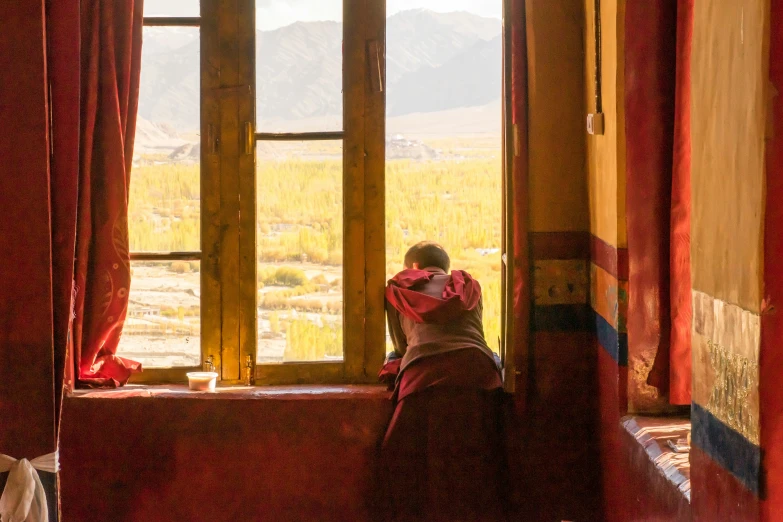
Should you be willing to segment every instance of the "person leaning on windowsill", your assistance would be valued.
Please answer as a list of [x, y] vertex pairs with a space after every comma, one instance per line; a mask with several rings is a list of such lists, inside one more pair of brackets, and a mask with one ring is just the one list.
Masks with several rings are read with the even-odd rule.
[[450, 260], [445, 250], [434, 242], [422, 242], [412, 247], [405, 255], [404, 270], [389, 281], [386, 290], [386, 308], [389, 331], [394, 347], [379, 375], [380, 379], [394, 386], [395, 410], [384, 438], [381, 451], [382, 509], [388, 520], [503, 520], [502, 476], [505, 471], [501, 422], [502, 383], [496, 357], [486, 344], [483, 331], [481, 286], [467, 272], [456, 270], [449, 274]]

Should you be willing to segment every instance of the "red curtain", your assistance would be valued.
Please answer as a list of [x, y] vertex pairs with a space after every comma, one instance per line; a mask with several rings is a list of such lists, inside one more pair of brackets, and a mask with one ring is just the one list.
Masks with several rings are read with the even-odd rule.
[[126, 383], [131, 373], [141, 368], [139, 363], [115, 356], [127, 310], [130, 273], [127, 212], [130, 177], [140, 78], [142, 27], [142, 0], [81, 0], [81, 61], [80, 142], [75, 254], [75, 292], [73, 304], [72, 358], [65, 367], [76, 372], [75, 379], [78, 386], [118, 386]]
[[690, 255], [691, 171], [690, 109], [691, 91], [691, 50], [693, 27], [693, 12], [694, 0], [678, 0], [675, 102], [670, 241], [670, 299], [671, 321], [670, 344], [668, 352], [660, 349], [648, 379], [649, 383], [668, 393], [670, 404], [689, 405], [691, 401], [691, 328], [692, 316]]
[[527, 127], [528, 123], [528, 76], [525, 0], [508, 0], [510, 4], [510, 14], [511, 46], [503, 52], [510, 52], [511, 70], [511, 118], [514, 129], [513, 139], [506, 142], [514, 145], [513, 172], [513, 253], [514, 257], [513, 292], [514, 299], [513, 320], [516, 371], [518, 372], [515, 403], [518, 408], [524, 408], [527, 377], [530, 311], [530, 292], [529, 288], [530, 270], [528, 247], [528, 139]]
[[54, 364], [55, 388], [55, 415], [59, 417], [61, 395], [59, 391], [63, 381], [68, 340], [72, 322], [72, 309], [76, 231], [76, 214], [78, 191], [79, 155], [80, 43], [79, 3], [50, 0], [46, 4], [47, 75], [49, 82], [51, 117], [50, 134], [51, 140], [50, 183], [52, 242], [52, 267]]
[[671, 404], [691, 404], [691, 334], [692, 312], [690, 251], [691, 175], [690, 105], [691, 93], [691, 51], [693, 27], [693, 0], [680, 0], [678, 7], [677, 51], [674, 144], [672, 183], [671, 248], [671, 311], [670, 376], [669, 391]]

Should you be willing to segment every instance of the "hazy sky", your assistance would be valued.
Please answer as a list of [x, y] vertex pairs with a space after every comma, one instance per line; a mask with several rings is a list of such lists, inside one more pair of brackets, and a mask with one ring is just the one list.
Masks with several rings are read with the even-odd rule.
[[[257, 28], [267, 30], [287, 25], [297, 21], [340, 20], [342, 0], [256, 0], [257, 18]], [[389, 16], [401, 10], [424, 8], [441, 12], [466, 11], [488, 17], [500, 18], [501, 12], [502, 0], [387, 0], [387, 8]], [[145, 0], [145, 16], [198, 16], [198, 0]]]

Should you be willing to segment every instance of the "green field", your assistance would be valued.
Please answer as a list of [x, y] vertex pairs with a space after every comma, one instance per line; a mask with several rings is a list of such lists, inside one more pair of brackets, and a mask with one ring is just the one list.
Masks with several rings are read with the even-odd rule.
[[[320, 149], [259, 153], [257, 177], [257, 234], [259, 305], [259, 350], [269, 350], [268, 356], [258, 361], [289, 360], [318, 360], [341, 355], [342, 337], [341, 311], [343, 242], [342, 223], [342, 163], [338, 151], [326, 144]], [[501, 180], [499, 150], [480, 154], [450, 154], [444, 159], [423, 161], [409, 160], [387, 160], [386, 176], [387, 196], [386, 212], [387, 278], [400, 270], [405, 250], [415, 242], [426, 239], [439, 241], [452, 257], [452, 269], [465, 269], [481, 282], [484, 293], [485, 334], [491, 349], [498, 351], [500, 304]], [[199, 250], [199, 165], [150, 164], [133, 167], [130, 197], [130, 251], [178, 251]], [[149, 353], [148, 366], [185, 364], [198, 356], [193, 320], [199, 315], [198, 306], [183, 300], [197, 290], [198, 263], [170, 262], [162, 263], [133, 263], [134, 280], [147, 279], [131, 286], [131, 308], [141, 320], [126, 332], [120, 352], [132, 356], [151, 351], [143, 346], [145, 339], [168, 338], [184, 353], [180, 359], [164, 358], [161, 353]], [[177, 321], [188, 323], [191, 334], [186, 343], [174, 341], [181, 335]], [[166, 350], [166, 342], [156, 344], [156, 351]], [[160, 320], [151, 321], [151, 308]]]

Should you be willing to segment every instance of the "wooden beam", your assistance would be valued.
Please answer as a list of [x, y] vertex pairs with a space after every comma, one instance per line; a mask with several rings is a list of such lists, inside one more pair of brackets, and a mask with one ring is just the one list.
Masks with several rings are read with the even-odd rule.
[[367, 77], [365, 32], [362, 28], [368, 20], [367, 0], [344, 0], [343, 27], [344, 54], [343, 73], [343, 117], [345, 134], [343, 156], [344, 160], [343, 175], [343, 229], [344, 335], [345, 373], [347, 378], [357, 379], [364, 374], [365, 327], [365, 281], [363, 276], [365, 269], [365, 122], [365, 96], [368, 90], [366, 85]]
[[386, 335], [385, 320], [386, 247], [385, 192], [385, 99], [386, 95], [385, 66], [386, 0], [367, 0], [365, 19], [363, 24], [366, 56], [364, 66], [368, 72], [364, 75], [371, 80], [364, 82], [364, 148], [365, 152], [364, 167], [364, 184], [365, 256], [364, 279], [365, 288], [364, 317], [365, 338], [364, 353], [364, 376], [375, 378], [384, 362]]
[[344, 137], [344, 131], [332, 131], [330, 132], [312, 132], [290, 133], [255, 133], [255, 139], [258, 141], [313, 141], [338, 140], [342, 140]]
[[201, 27], [201, 17], [143, 17], [143, 26], [148, 27], [162, 26], [165, 27]]
[[201, 252], [192, 251], [188, 252], [134, 252], [130, 254], [130, 261], [196, 261], [201, 260]]
[[337, 384], [346, 382], [343, 362], [292, 362], [290, 363], [257, 365], [255, 373], [255, 385], [308, 384]]
[[200, 32], [201, 66], [201, 190], [201, 239], [202, 255], [200, 271], [201, 279], [201, 346], [202, 362], [209, 354], [218, 359], [220, 353], [222, 324], [220, 251], [221, 237], [221, 169], [219, 152], [220, 146], [220, 97], [216, 93], [220, 85], [221, 56], [218, 47], [218, 20], [219, 0], [201, 0], [201, 16], [204, 21]]
[[255, 141], [253, 132], [255, 117], [255, 69], [256, 65], [255, 0], [240, 0], [237, 24], [238, 83], [250, 85], [251, 89], [238, 95], [237, 122], [241, 130], [238, 153], [239, 223], [239, 265], [238, 338], [236, 363], [231, 359], [231, 364], [238, 364], [238, 377], [233, 377], [235, 371], [231, 371], [232, 378], [242, 381], [244, 374], [245, 361], [248, 356], [255, 366], [257, 346], [257, 283], [256, 196], [256, 181]]
[[[220, 268], [221, 310], [222, 314], [219, 371], [221, 380], [235, 380], [240, 378], [239, 338], [240, 267], [239, 258], [240, 233], [239, 228], [239, 185], [241, 132], [239, 118], [239, 98], [234, 95], [218, 96], [219, 112], [220, 208]], [[217, 15], [217, 50], [220, 62], [218, 90], [243, 85], [239, 69], [238, 34], [240, 26], [238, 4], [241, 0], [219, 0], [219, 11]]]

